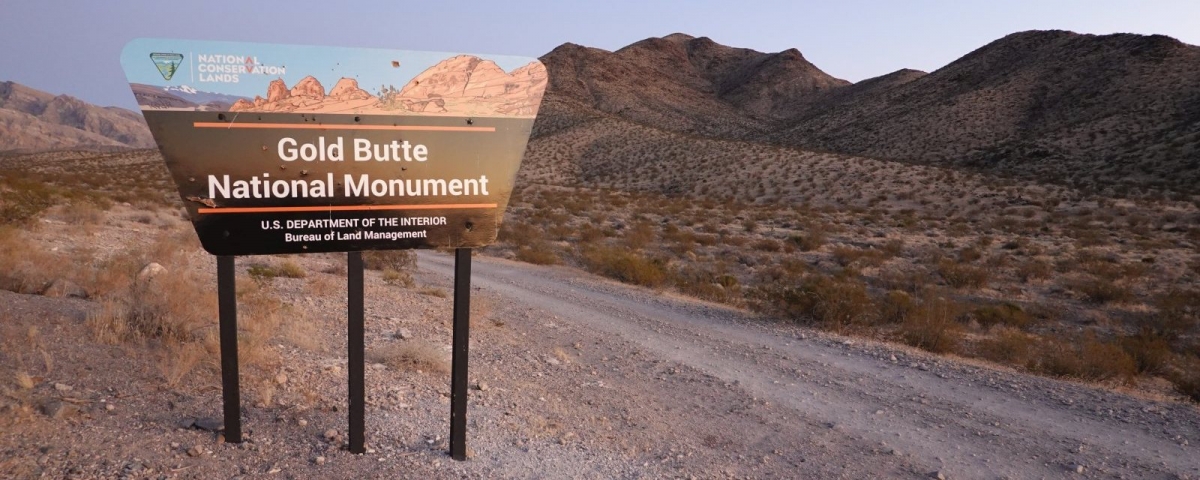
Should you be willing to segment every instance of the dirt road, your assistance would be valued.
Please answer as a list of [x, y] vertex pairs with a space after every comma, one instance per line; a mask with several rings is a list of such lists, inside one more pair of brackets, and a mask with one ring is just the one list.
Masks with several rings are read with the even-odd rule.
[[[658, 388], [612, 386], [617, 395], [637, 395], [639, 403], [658, 402], [662, 412], [741, 401], [743, 408], [696, 410], [684, 421], [654, 426], [672, 438], [690, 438], [712, 450], [733, 451], [732, 463], [745, 464], [746, 457], [762, 456], [762, 470], [734, 469], [727, 474], [875, 476], [944, 476], [951, 478], [1200, 478], [1200, 414], [1194, 406], [1146, 400], [1091, 387], [954, 361], [896, 347], [840, 338], [797, 327], [757, 321], [742, 312], [608, 282], [563, 268], [542, 267], [478, 256], [473, 263], [473, 287], [512, 303], [502, 308], [530, 308], [554, 319], [549, 329], [571, 328], [570, 336], [628, 343], [643, 362], [664, 366], [641, 374], [663, 381]], [[453, 274], [452, 257], [421, 251], [420, 268], [441, 277]], [[604, 357], [591, 368], [620, 370], [629, 359]], [[665, 374], [684, 369], [698, 373], [688, 381], [675, 381]], [[731, 438], [712, 440], [712, 428]]]

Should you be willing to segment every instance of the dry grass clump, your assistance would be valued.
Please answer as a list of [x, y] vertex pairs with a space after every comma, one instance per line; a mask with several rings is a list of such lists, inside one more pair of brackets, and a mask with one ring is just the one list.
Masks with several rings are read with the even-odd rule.
[[978, 346], [978, 353], [981, 357], [998, 363], [1019, 366], [1025, 366], [1029, 360], [1032, 350], [1032, 346], [1036, 338], [1017, 329], [1005, 326], [999, 326], [993, 330], [993, 336], [983, 339]]
[[68, 271], [69, 263], [59, 256], [44, 250], [14, 227], [0, 225], [0, 289], [21, 293], [41, 293], [50, 282], [65, 275]]
[[552, 265], [560, 263], [560, 258], [546, 242], [538, 242], [532, 245], [524, 245], [519, 247], [514, 255], [516, 259], [524, 262], [539, 265]]
[[305, 278], [307, 274], [301, 265], [289, 259], [285, 259], [277, 265], [272, 265], [261, 263], [257, 263], [251, 264], [247, 270], [248, 275], [252, 278], [258, 281], [264, 281], [278, 277], [293, 278]]
[[904, 322], [916, 310], [917, 304], [911, 295], [901, 290], [891, 290], [886, 293], [879, 302], [879, 317], [881, 322], [888, 324], [898, 324]]
[[666, 261], [656, 258], [648, 258], [638, 253], [620, 247], [598, 246], [586, 249], [582, 255], [582, 260], [586, 268], [592, 272], [632, 284], [650, 287], [661, 287], [667, 279]]
[[755, 309], [804, 323], [817, 323], [836, 330], [855, 324], [871, 323], [877, 314], [875, 306], [863, 283], [855, 279], [808, 275], [797, 283], [779, 282], [759, 285], [752, 294], [756, 302]]
[[670, 273], [670, 283], [680, 292], [693, 297], [705, 300], [735, 305], [742, 304], [742, 286], [737, 277], [719, 270], [715, 271], [703, 266], [688, 264], [683, 264], [675, 267]]
[[1030, 322], [1032, 318], [1016, 305], [1008, 302], [1004, 302], [997, 305], [991, 305], [985, 306], [975, 309], [972, 313], [973, 317], [984, 327], [991, 327], [995, 325], [1004, 325], [1017, 328], [1025, 328]]
[[386, 268], [381, 274], [381, 279], [389, 285], [411, 288], [415, 286], [415, 282], [411, 274], [406, 271], [400, 271], [390, 268]]
[[936, 269], [937, 273], [952, 287], [962, 289], [977, 289], [985, 287], [988, 283], [990, 276], [989, 271], [985, 268], [958, 262], [948, 259], [944, 259], [938, 262]]
[[374, 250], [362, 252], [362, 257], [365, 269], [376, 270], [384, 270], [391, 269], [397, 271], [411, 271], [415, 269], [417, 265], [417, 257], [415, 251], [409, 250]]
[[88, 317], [87, 323], [97, 338], [104, 342], [113, 344], [132, 341], [158, 340], [166, 344], [191, 342], [201, 338], [207, 333], [204, 329], [214, 326], [217, 315], [215, 293], [213, 289], [197, 287], [211, 283], [210, 280], [199, 278], [197, 274], [181, 264], [172, 263], [167, 273], [144, 279], [131, 278], [127, 286], [118, 293], [110, 295], [103, 300], [101, 309]]
[[35, 179], [25, 178], [16, 174], [6, 174], [0, 177], [0, 225], [24, 225], [55, 203], [57, 192], [54, 187], [43, 183]]
[[1134, 358], [1116, 344], [1098, 340], [1095, 336], [1089, 334], [1082, 337], [1063, 340], [1043, 338], [1039, 343], [1037, 357], [1029, 362], [1029, 370], [1051, 375], [1095, 381], [1118, 379], [1131, 384], [1137, 372], [1137, 364]]
[[1097, 304], [1118, 303], [1126, 303], [1131, 301], [1134, 297], [1127, 287], [1118, 284], [1111, 279], [1088, 275], [1067, 283], [1071, 289], [1082, 294], [1087, 301]]
[[371, 349], [367, 353], [367, 358], [374, 363], [381, 363], [393, 369], [401, 371], [417, 371], [433, 373], [449, 373], [450, 363], [445, 351], [432, 343], [416, 339], [395, 343], [391, 343]]
[[789, 238], [789, 241], [795, 245], [797, 249], [803, 252], [807, 252], [816, 250], [822, 247], [827, 241], [826, 235], [823, 229], [812, 229], [802, 234], [796, 235]]
[[954, 301], [938, 295], [931, 293], [924, 296], [911, 314], [910, 313], [901, 325], [901, 337], [905, 343], [935, 353], [949, 353], [958, 351], [961, 326], [957, 320], [961, 313], [961, 306]]

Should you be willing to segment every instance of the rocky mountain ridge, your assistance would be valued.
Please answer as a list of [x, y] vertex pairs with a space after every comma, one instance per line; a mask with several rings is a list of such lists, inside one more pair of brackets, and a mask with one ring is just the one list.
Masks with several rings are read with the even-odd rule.
[[67, 95], [55, 95], [9, 81], [0, 83], [0, 151], [22, 150], [27, 151], [67, 148], [148, 148], [154, 146], [154, 142], [139, 113], [115, 107], [99, 107]]
[[541, 58], [550, 72], [551, 84], [534, 135], [552, 135], [564, 128], [584, 128], [598, 118], [617, 118], [644, 126], [711, 138], [742, 141], [939, 166], [963, 168], [1125, 194], [1155, 192], [1200, 193], [1200, 48], [1161, 35], [1088, 35], [1062, 31], [1028, 31], [1005, 36], [931, 73], [906, 69], [852, 84], [825, 74], [793, 50], [770, 54], [723, 46], [708, 39], [678, 34], [644, 40], [613, 52], [566, 43]]

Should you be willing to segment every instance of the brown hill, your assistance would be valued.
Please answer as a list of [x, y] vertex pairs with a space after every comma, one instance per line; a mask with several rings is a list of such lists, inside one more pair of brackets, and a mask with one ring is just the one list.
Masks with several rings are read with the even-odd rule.
[[1200, 53], [1200, 48], [1167, 37], [1125, 34], [1098, 36], [1059, 31], [1035, 31], [1013, 34], [997, 40], [928, 75], [897, 73], [838, 90], [797, 117], [774, 139], [782, 144], [881, 158], [982, 169], [1029, 178], [1057, 180], [1079, 186], [1118, 185], [1118, 189], [1149, 188], [1196, 192], [1200, 185]]
[[67, 148], [124, 147], [142, 148], [153, 147], [155, 143], [140, 114], [116, 107], [99, 107], [66, 95], [54, 95], [11, 82], [2, 82], [0, 86], [0, 150], [38, 150]]
[[[579, 105], [659, 128], [687, 133], [738, 138], [755, 138], [768, 131], [774, 119], [789, 117], [802, 105], [823, 91], [847, 84], [820, 71], [794, 50], [771, 54], [720, 45], [707, 38], [695, 38], [681, 33], [659, 38], [649, 38], [613, 52], [571, 44], [563, 44], [541, 58], [551, 76], [546, 98], [566, 98]], [[551, 111], [543, 111], [544, 116], [568, 115], [574, 112], [558, 112], [548, 100]], [[561, 119], [549, 118], [550, 123]]]

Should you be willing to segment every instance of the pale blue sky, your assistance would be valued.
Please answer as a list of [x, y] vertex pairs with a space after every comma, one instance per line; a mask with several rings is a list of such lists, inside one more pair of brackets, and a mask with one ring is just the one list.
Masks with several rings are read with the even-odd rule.
[[293, 1], [76, 0], [0, 0], [0, 80], [11, 80], [54, 93], [66, 93], [100, 105], [136, 106], [120, 67], [120, 49], [134, 37], [154, 37], [514, 55], [538, 57], [564, 41], [611, 50], [644, 38], [679, 32], [708, 37], [722, 44], [773, 52], [795, 47], [817, 66], [835, 77], [856, 81], [904, 68], [932, 71], [989, 42], [1013, 32], [1034, 29], [1059, 29], [1098, 34], [1121, 32], [1165, 34], [1194, 45], [1200, 44], [1200, 0], [1011, 0], [995, 2], [939, 0], [806, 2], [734, 0], [659, 1], [613, 0], [603, 2], [506, 0], [502, 1]]

